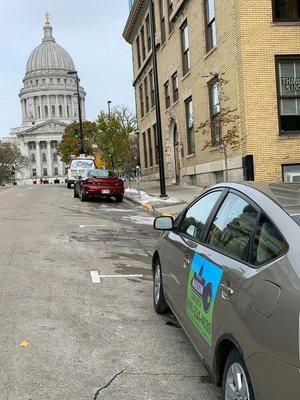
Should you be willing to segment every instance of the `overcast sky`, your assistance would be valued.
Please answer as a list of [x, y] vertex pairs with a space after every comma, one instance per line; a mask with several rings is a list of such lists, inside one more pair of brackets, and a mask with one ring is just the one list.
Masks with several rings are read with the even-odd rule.
[[44, 15], [47, 10], [50, 14], [50, 20], [56, 42], [66, 49], [73, 59], [80, 76], [81, 82], [87, 93], [86, 103], [87, 119], [95, 119], [101, 109], [107, 109], [107, 100], [111, 100], [113, 105], [125, 105], [134, 111], [134, 98], [132, 86], [132, 77], [131, 54], [130, 46], [122, 39], [122, 34], [128, 14], [128, 0], [123, 0], [0, 0], [1, 9], [0, 20], [0, 137], [8, 135], [10, 128], [19, 126], [21, 122], [21, 108], [18, 95], [24, 76], [27, 59], [34, 48], [41, 43], [43, 35]]

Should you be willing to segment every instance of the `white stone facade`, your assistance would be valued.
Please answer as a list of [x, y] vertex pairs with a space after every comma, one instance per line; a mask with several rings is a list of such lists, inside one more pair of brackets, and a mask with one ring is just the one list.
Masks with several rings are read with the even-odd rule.
[[[52, 28], [47, 14], [44, 29], [44, 37], [41, 44], [33, 50], [28, 60], [22, 89], [19, 94], [22, 113], [22, 126], [11, 130], [10, 135], [6, 140], [19, 146], [22, 154], [29, 157], [31, 161], [31, 167], [16, 175], [19, 183], [31, 183], [41, 178], [46, 179], [51, 183], [55, 181], [63, 182], [65, 178], [65, 167], [57, 153], [57, 147], [61, 139], [67, 124], [78, 120], [78, 107], [76, 81], [75, 75], [68, 74], [69, 71], [75, 71], [75, 66], [71, 57], [55, 40], [52, 35]], [[80, 95], [82, 118], [85, 119], [85, 90], [80, 86]]]

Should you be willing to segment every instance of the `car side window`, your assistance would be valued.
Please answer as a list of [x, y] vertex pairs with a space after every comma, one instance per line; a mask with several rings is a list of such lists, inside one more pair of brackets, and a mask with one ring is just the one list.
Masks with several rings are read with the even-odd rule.
[[258, 228], [256, 233], [254, 245], [251, 259], [251, 263], [256, 266], [260, 266], [269, 262], [273, 260], [286, 253], [288, 247], [285, 241], [280, 233], [276, 227], [270, 221], [264, 214], [262, 214], [259, 223]]
[[203, 231], [206, 222], [212, 210], [220, 196], [223, 191], [215, 191], [210, 193], [209, 193], [200, 199], [194, 204], [189, 208], [181, 224], [179, 231], [199, 240]]
[[210, 228], [207, 241], [207, 244], [223, 251], [241, 260], [247, 260], [248, 258], [251, 245], [251, 239], [255, 229], [258, 212], [247, 201], [235, 194], [229, 193], [220, 208]]

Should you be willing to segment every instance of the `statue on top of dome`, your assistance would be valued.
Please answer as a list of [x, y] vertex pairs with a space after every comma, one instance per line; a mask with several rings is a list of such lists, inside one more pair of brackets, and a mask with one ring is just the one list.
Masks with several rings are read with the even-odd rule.
[[47, 12], [45, 14], [45, 24], [48, 25], [50, 24], [49, 17], [50, 14]]

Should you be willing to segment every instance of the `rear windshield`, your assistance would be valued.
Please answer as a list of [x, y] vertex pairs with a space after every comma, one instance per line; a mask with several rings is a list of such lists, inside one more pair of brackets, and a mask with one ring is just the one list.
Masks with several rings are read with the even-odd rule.
[[300, 226], [300, 215], [292, 215], [292, 217]]
[[92, 160], [73, 160], [71, 163], [71, 168], [80, 168], [89, 169], [94, 167], [94, 161]]
[[111, 171], [106, 170], [102, 169], [104, 170], [90, 170], [89, 172], [89, 176], [91, 176], [99, 178], [104, 178], [115, 177], [116, 175]]

